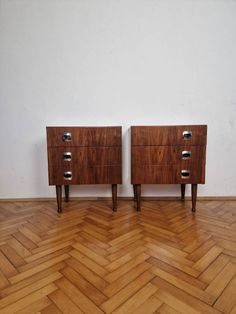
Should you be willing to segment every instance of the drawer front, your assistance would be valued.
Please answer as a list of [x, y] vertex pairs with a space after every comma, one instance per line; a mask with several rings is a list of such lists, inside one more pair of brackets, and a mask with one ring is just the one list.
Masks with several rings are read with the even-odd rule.
[[162, 145], [181, 145], [185, 146], [192, 145], [206, 145], [207, 127], [206, 125], [187, 125], [183, 126], [131, 126], [131, 145], [134, 146]]
[[120, 165], [106, 166], [87, 166], [81, 167], [65, 165], [64, 167], [52, 167], [49, 172], [49, 185], [62, 185], [85, 184], [122, 184], [122, 173]]
[[131, 174], [131, 180], [132, 184], [185, 184], [183, 183], [190, 184], [194, 183], [199, 184], [205, 184], [205, 167], [203, 167], [199, 164], [190, 164], [187, 166], [183, 167], [180, 165], [151, 165], [132, 167]]
[[203, 162], [205, 165], [205, 146], [132, 146], [132, 164], [135, 166], [151, 165], [170, 164], [177, 164], [186, 165], [190, 163], [196, 163]]
[[47, 143], [48, 147], [61, 147], [82, 146], [121, 146], [121, 127], [47, 127]]
[[48, 160], [49, 168], [56, 166], [60, 167], [66, 165], [68, 166], [73, 164], [78, 167], [85, 166], [94, 166], [121, 165], [121, 147], [77, 147], [79, 148], [71, 147], [48, 147]]

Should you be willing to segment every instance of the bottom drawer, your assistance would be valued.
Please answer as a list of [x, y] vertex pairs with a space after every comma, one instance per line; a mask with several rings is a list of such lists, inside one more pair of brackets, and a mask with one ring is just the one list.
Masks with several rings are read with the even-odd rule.
[[76, 167], [71, 167], [67, 166], [63, 167], [52, 167], [49, 172], [49, 185], [65, 185], [88, 184], [122, 184], [122, 176], [121, 167], [114, 165], [115, 166], [109, 165], [111, 166], [89, 166], [80, 168]]
[[205, 184], [205, 168], [195, 164], [190, 164], [189, 166], [184, 168], [180, 165], [157, 165], [133, 167], [131, 177], [131, 183], [134, 184], [175, 184], [194, 183]]

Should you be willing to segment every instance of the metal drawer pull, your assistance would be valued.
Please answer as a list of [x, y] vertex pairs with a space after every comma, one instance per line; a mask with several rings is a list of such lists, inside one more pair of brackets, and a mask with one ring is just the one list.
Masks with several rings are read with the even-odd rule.
[[186, 179], [188, 179], [190, 176], [190, 171], [188, 170], [181, 170], [181, 178]]
[[71, 141], [72, 137], [71, 133], [69, 132], [64, 132], [62, 136], [62, 140], [66, 142], [67, 142]]
[[190, 139], [192, 136], [192, 131], [183, 131], [182, 135], [184, 139]]
[[182, 159], [187, 159], [191, 157], [191, 151], [182, 151]]
[[65, 152], [64, 151], [63, 156], [64, 161], [71, 161], [72, 157], [72, 153], [70, 152]]
[[72, 172], [71, 171], [68, 171], [64, 172], [64, 179], [67, 180], [71, 180], [72, 178]]

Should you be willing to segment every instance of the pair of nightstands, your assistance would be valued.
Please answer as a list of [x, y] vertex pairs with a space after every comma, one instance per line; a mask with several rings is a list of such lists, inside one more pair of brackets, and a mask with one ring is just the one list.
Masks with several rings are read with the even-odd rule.
[[[206, 149], [207, 129], [207, 125], [186, 125], [184, 126], [131, 126], [131, 183], [134, 187], [134, 195], [137, 205], [137, 210], [141, 210], [141, 184], [181, 184], [181, 194], [183, 200], [185, 196], [185, 184], [192, 184], [192, 210], [196, 211], [197, 184], [205, 184], [205, 171]], [[69, 201], [69, 185], [86, 184], [111, 184], [112, 188], [113, 211], [117, 211], [117, 185], [122, 183], [122, 127], [47, 127], [48, 164], [49, 174], [49, 185], [56, 185], [58, 212], [61, 212], [62, 188], [63, 184], [65, 187], [65, 201]]]

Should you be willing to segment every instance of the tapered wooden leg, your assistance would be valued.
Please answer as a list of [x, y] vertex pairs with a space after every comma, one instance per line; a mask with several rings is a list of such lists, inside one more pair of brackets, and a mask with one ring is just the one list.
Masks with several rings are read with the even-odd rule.
[[137, 185], [133, 184], [133, 189], [134, 197], [134, 201], [138, 200], [137, 199], [137, 195], [136, 186]]
[[58, 213], [61, 213], [62, 211], [61, 205], [62, 201], [62, 186], [60, 185], [56, 185], [56, 193], [57, 201]]
[[137, 207], [137, 211], [141, 211], [141, 184], [137, 184], [136, 187], [136, 195]]
[[192, 184], [191, 186], [192, 202], [192, 212], [195, 212], [196, 211], [196, 207], [197, 193], [197, 184]]
[[65, 202], [68, 202], [69, 200], [69, 185], [65, 185], [64, 187], [65, 191]]
[[117, 210], [117, 184], [112, 184], [112, 195], [113, 207], [113, 211], [116, 212]]
[[181, 199], [184, 200], [185, 198], [185, 192], [186, 184], [181, 184]]

